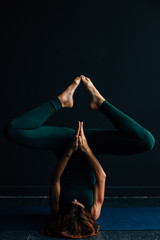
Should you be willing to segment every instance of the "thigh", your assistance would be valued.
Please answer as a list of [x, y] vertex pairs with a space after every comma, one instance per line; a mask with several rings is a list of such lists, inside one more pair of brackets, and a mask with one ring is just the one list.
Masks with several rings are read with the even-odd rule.
[[98, 154], [106, 154], [125, 155], [134, 154], [146, 151], [146, 145], [142, 139], [138, 138], [132, 138], [124, 136], [123, 134], [117, 131], [104, 129], [86, 129], [85, 132], [86, 137], [89, 145], [93, 151], [94, 152]]
[[51, 126], [41, 126], [41, 127], [29, 130], [23, 129], [9, 128], [7, 131], [8, 138], [13, 141], [20, 145], [31, 148], [38, 149], [44, 149], [56, 151], [59, 151], [59, 149], [65, 147], [71, 140], [75, 132], [76, 131], [70, 128]]

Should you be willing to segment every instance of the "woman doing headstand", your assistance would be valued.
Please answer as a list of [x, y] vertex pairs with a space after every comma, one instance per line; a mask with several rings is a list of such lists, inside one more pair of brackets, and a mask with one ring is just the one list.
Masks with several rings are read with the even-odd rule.
[[[50, 190], [51, 221], [45, 232], [50, 235], [74, 238], [88, 237], [96, 234], [100, 228], [95, 221], [99, 218], [104, 198], [105, 185], [106, 175], [102, 167], [97, 159], [101, 154], [108, 154], [125, 155], [141, 153], [152, 149], [155, 143], [155, 140], [152, 134], [130, 117], [115, 107], [104, 98], [95, 87], [89, 78], [82, 75], [76, 78], [70, 86], [56, 98], [52, 99], [11, 121], [7, 128], [6, 134], [9, 139], [23, 146], [38, 149], [43, 149], [55, 151], [57, 158], [57, 163], [51, 175]], [[117, 130], [97, 129], [87, 129], [83, 130], [83, 122], [79, 122], [77, 130], [69, 128], [52, 126], [43, 126], [43, 123], [53, 114], [61, 108], [73, 108], [73, 96], [76, 89], [79, 85], [81, 80], [91, 95], [90, 108], [98, 110], [111, 120]]]

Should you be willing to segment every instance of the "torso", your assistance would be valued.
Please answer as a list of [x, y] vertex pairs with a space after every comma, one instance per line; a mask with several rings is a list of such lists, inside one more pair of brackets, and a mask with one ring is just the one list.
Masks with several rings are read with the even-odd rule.
[[84, 205], [86, 209], [90, 212], [93, 205], [94, 189], [95, 184], [96, 180], [95, 176], [92, 170], [88, 160], [83, 153], [77, 152], [77, 153], [73, 155], [67, 164], [67, 165], [61, 177], [61, 185], [60, 202], [60, 206], [66, 202], [71, 201], [75, 199]]

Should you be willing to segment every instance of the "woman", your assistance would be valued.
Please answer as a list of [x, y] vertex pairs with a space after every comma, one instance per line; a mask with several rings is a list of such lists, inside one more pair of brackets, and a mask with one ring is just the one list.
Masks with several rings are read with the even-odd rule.
[[[95, 221], [99, 218], [104, 198], [105, 185], [106, 175], [102, 167], [97, 159], [101, 154], [109, 154], [124, 155], [141, 153], [152, 149], [155, 143], [155, 139], [150, 132], [140, 125], [134, 120], [108, 102], [99, 92], [95, 87], [89, 78], [82, 75], [76, 78], [73, 82], [64, 92], [54, 99], [50, 100], [38, 107], [11, 121], [8, 127], [6, 133], [9, 139], [23, 146], [39, 149], [51, 150], [55, 152], [57, 157], [57, 163], [51, 175], [50, 194], [51, 220], [45, 232], [49, 235], [64, 237], [75, 238], [89, 237], [96, 234], [100, 228]], [[73, 108], [73, 97], [74, 93], [82, 80], [91, 97], [90, 108], [101, 111], [107, 117], [111, 120], [117, 130], [97, 129], [89, 129], [83, 130], [83, 122], [79, 122], [77, 130], [62, 127], [50, 126], [42, 126], [45, 121], [53, 114], [61, 108]]]

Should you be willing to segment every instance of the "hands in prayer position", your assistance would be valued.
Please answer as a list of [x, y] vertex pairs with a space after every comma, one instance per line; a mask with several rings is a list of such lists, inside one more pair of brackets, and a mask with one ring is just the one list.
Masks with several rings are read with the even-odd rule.
[[81, 151], [86, 152], [89, 148], [86, 137], [85, 138], [83, 127], [83, 122], [80, 122], [79, 120], [79, 123], [78, 128], [74, 136], [73, 135], [73, 139], [71, 145], [72, 150], [75, 151], [79, 148]]

